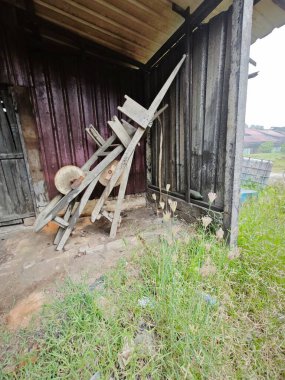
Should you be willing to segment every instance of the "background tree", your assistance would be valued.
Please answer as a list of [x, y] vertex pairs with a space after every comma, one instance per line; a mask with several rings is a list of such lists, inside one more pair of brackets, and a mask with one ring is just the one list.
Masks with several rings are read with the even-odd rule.
[[263, 143], [259, 146], [258, 151], [261, 153], [271, 153], [273, 149], [274, 145], [273, 142], [265, 142]]

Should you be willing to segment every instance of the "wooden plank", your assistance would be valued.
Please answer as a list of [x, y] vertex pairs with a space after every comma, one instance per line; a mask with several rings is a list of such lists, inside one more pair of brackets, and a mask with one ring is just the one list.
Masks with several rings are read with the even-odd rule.
[[23, 159], [24, 157], [23, 153], [0, 153], [0, 160], [17, 159]]
[[35, 225], [35, 230], [36, 232], [43, 228], [43, 227], [57, 215], [57, 213], [65, 207], [79, 194], [106, 168], [108, 164], [114, 160], [123, 150], [123, 146], [118, 146], [91, 171], [87, 174], [85, 178], [77, 189], [72, 190], [67, 194], [60, 199], [49, 213], [44, 215], [43, 219], [40, 217]]
[[0, 133], [0, 153], [8, 153], [17, 152], [17, 146], [14, 139], [11, 127], [8, 122], [6, 115], [6, 114], [3, 109], [2, 104], [0, 104], [0, 126], [1, 124]]
[[138, 103], [128, 96], [126, 94], [125, 97], [126, 101], [124, 103], [122, 107], [118, 106], [118, 110], [141, 126], [142, 128], [146, 128], [151, 120], [154, 114], [154, 113], [150, 112]]
[[177, 189], [180, 194], [185, 194], [185, 167], [186, 163], [185, 156], [185, 122], [184, 115], [186, 112], [186, 106], [184, 102], [185, 97], [184, 90], [185, 81], [184, 81], [187, 64], [186, 64], [181, 68], [179, 88], [179, 104], [177, 105], [179, 112], [179, 122], [178, 120], [179, 128], [179, 140], [176, 142], [179, 146], [179, 167], [180, 175], [178, 187]]
[[178, 40], [184, 35], [185, 35], [185, 31], [186, 23], [183, 23], [182, 25], [177, 28], [177, 29], [169, 38], [160, 48], [159, 50], [155, 52], [152, 57], [148, 60], [146, 64], [146, 68], [147, 70], [151, 70], [154, 66], [158, 64], [161, 58], [164, 57], [167, 53]]
[[114, 134], [108, 138], [103, 146], [98, 149], [88, 160], [81, 168], [82, 170], [87, 171], [89, 170], [91, 166], [95, 163], [100, 155], [105, 152], [105, 150], [109, 148], [116, 139], [117, 138], [115, 134]]
[[[72, 201], [71, 201], [66, 210], [63, 219], [67, 222], [69, 222], [69, 219], [72, 213], [74, 205], [75, 205], [76, 199], [76, 198]], [[63, 233], [64, 235], [65, 228], [59, 227], [56, 235], [54, 240], [54, 244], [57, 245], [60, 241], [62, 237]]]
[[56, 250], [62, 250], [74, 227], [79, 218], [83, 211], [99, 179], [99, 174], [89, 185], [85, 191], [76, 209], [68, 221], [68, 226], [64, 231], [56, 248]]
[[99, 213], [112, 190], [123, 171], [126, 167], [130, 157], [133, 153], [138, 143], [142, 137], [146, 129], [139, 127], [136, 132], [131, 142], [125, 151], [110, 180], [108, 184], [105, 188], [93, 211], [92, 210], [91, 221], [94, 222], [97, 218]]
[[193, 190], [201, 192], [201, 185], [202, 169], [203, 161], [202, 162], [203, 153], [204, 118], [205, 119], [204, 109], [206, 93], [206, 79], [208, 36], [208, 27], [206, 26], [198, 29], [193, 35], [193, 44], [192, 63], [193, 77], [191, 97], [192, 97], [191, 120], [192, 127], [191, 144], [191, 186]]
[[152, 114], [154, 115], [160, 104], [165, 95], [176, 76], [186, 58], [186, 55], [184, 54], [181, 59], [172, 72], [157, 95], [151, 104], [148, 110], [150, 114]]
[[131, 139], [124, 127], [116, 116], [115, 115], [111, 121], [108, 121], [108, 124], [115, 134], [125, 147], [127, 147], [131, 141]]
[[4, 181], [6, 189], [3, 189], [7, 192], [5, 196], [3, 193], [1, 203], [6, 201], [8, 206], [7, 212], [13, 214], [17, 214], [20, 218], [24, 215], [34, 213], [34, 209], [32, 201], [30, 194], [30, 189], [27, 175], [24, 160], [22, 159], [12, 159], [8, 160], [2, 160], [1, 162], [3, 171], [0, 182]]
[[154, 52], [148, 47], [143, 47], [132, 41], [127, 41], [118, 36], [113, 34], [106, 30], [99, 28], [94, 24], [78, 18], [57, 8], [38, 0], [35, 4], [37, 15], [47, 20], [49, 20], [57, 24], [95, 41], [104, 45], [116, 51], [128, 53], [127, 55], [138, 57], [139, 60], [145, 61], [146, 57], [150, 56]]
[[230, 68], [231, 50], [231, 35], [230, 30], [232, 22], [231, 19], [231, 12], [228, 12], [227, 19], [227, 31], [226, 54], [223, 75], [222, 103], [220, 124], [219, 127], [219, 139], [217, 156], [216, 173], [215, 193], [218, 195], [215, 201], [215, 206], [223, 208], [224, 206], [224, 197], [225, 167], [225, 163], [226, 157], [225, 153], [226, 149], [227, 123], [227, 118], [229, 87]]
[[191, 129], [191, 120], [190, 116], [192, 104], [192, 98], [190, 101], [190, 93], [192, 86], [192, 42], [191, 31], [188, 18], [186, 22], [185, 51], [187, 52], [184, 74], [184, 100], [183, 98], [184, 106], [184, 132], [185, 140], [184, 144], [185, 154], [185, 198], [186, 202], [190, 202], [191, 175], [191, 151], [190, 147]]
[[9, 190], [9, 181], [6, 177], [3, 168], [2, 162], [0, 160], [0, 221], [4, 221], [6, 217], [10, 218], [10, 215], [15, 215], [14, 219], [18, 218], [18, 216], [16, 212], [15, 214], [13, 203]]
[[224, 227], [226, 231], [230, 231], [228, 235], [228, 241], [231, 246], [237, 244], [240, 186], [240, 178], [242, 162], [243, 143], [245, 119], [246, 101], [249, 52], [250, 48], [252, 22], [253, 4], [253, 0], [237, 0], [233, 2], [233, 9], [231, 35], [231, 60], [229, 86], [226, 151], [225, 174], [224, 215]]
[[104, 15], [111, 22], [115, 22], [120, 25], [127, 27], [129, 30], [137, 32], [148, 38], [149, 40], [153, 40], [153, 35], [157, 34], [156, 42], [160, 44], [167, 39], [167, 34], [164, 27], [160, 32], [155, 23], [149, 22], [149, 18], [142, 20], [141, 17], [135, 17], [129, 12], [123, 10], [116, 6], [116, 2], [114, 5], [110, 2], [99, 0], [78, 0], [77, 3], [79, 3], [83, 6], [101, 15]]
[[120, 221], [120, 215], [122, 207], [122, 203], [124, 198], [127, 185], [130, 171], [133, 160], [134, 152], [133, 152], [130, 157], [126, 167], [123, 173], [118, 196], [117, 201], [111, 228], [110, 235], [111, 238], [115, 238], [117, 231], [118, 225]]
[[[54, 7], [63, 11], [67, 14], [73, 15], [76, 19], [85, 21], [91, 24], [95, 24], [99, 30], [107, 30], [112, 35], [116, 35], [128, 41], [136, 42], [138, 46], [147, 47], [151, 46], [153, 50], [158, 49], [160, 45], [152, 39], [147, 37], [138, 29], [137, 25], [132, 25], [132, 29], [127, 27], [124, 22], [119, 23], [117, 19], [112, 20], [106, 16], [106, 12], [108, 9], [106, 6], [105, 12], [101, 13], [95, 12], [94, 10], [70, 0], [59, 1], [57, 0], [45, 0], [45, 2]], [[157, 17], [155, 21], [158, 21]]]
[[226, 19], [223, 14], [213, 19], [209, 26], [208, 56], [207, 63], [206, 96], [205, 101], [205, 115], [203, 143], [203, 157], [202, 170], [201, 189], [200, 191], [206, 200], [208, 192], [215, 192], [217, 162], [217, 158], [219, 146], [218, 138], [221, 118], [223, 81], [226, 37]]
[[214, 11], [223, 0], [215, 0], [207, 1], [209, 0], [204, 0], [190, 17], [191, 31], [194, 27], [198, 25]]
[[110, 212], [108, 212], [105, 210], [103, 210], [101, 214], [100, 213], [98, 217], [101, 215], [103, 216], [112, 223], [113, 222], [114, 214]]
[[93, 137], [95, 141], [99, 146], [103, 146], [105, 143], [105, 141], [98, 131], [96, 130], [92, 124], [90, 124], [89, 128], [86, 128], [87, 133], [88, 132], [90, 132], [91, 136], [93, 136]]
[[23, 223], [23, 219], [12, 219], [14, 220], [0, 221], [0, 227], [14, 225], [21, 224]]
[[122, 122], [123, 126], [129, 135], [130, 136], [132, 137], [136, 131], [136, 128], [128, 122], [126, 120], [122, 119], [121, 120], [121, 124]]
[[188, 27], [190, 33], [220, 4], [224, 0], [213, 0], [209, 2], [208, 0], [204, 0], [190, 16], [189, 20], [181, 25], [162, 46], [149, 60], [146, 65], [146, 68], [149, 69], [158, 63], [158, 62], [175, 44], [181, 37], [187, 33], [186, 27]]
[[[10, 152], [14, 152], [13, 151], [21, 153], [22, 151], [22, 147], [20, 138], [18, 125], [17, 120], [15, 113], [15, 107], [13, 103], [12, 98], [10, 94], [7, 90], [8, 89], [0, 89], [0, 98], [3, 100], [6, 111], [5, 113], [6, 119], [8, 123], [8, 126], [12, 136], [12, 143], [14, 147], [15, 150], [10, 150]], [[0, 105], [0, 108], [4, 109]]]
[[69, 225], [67, 221], [62, 218], [58, 216], [54, 217], [53, 221], [59, 225], [60, 227], [65, 228], [69, 226], [67, 225]]

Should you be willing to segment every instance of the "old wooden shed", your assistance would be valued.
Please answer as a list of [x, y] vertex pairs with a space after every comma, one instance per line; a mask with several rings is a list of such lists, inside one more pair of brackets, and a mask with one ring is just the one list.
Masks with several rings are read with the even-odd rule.
[[[0, 24], [0, 121], [0, 225], [18, 222], [25, 217], [33, 215], [55, 194], [54, 177], [58, 169], [67, 164], [82, 165], [95, 150], [85, 134], [85, 127], [92, 123], [106, 138], [110, 133], [107, 124], [126, 94], [147, 107], [154, 96], [183, 54], [187, 54], [186, 62], [164, 100], [169, 106], [162, 118], [162, 127], [155, 125], [143, 143], [137, 148], [127, 190], [128, 194], [159, 191], [160, 176], [163, 188], [170, 183], [170, 195], [178, 201], [178, 211], [186, 217], [195, 217], [208, 207], [207, 194], [212, 191], [218, 194], [214, 209], [222, 214], [225, 228], [229, 233], [230, 243], [236, 242], [242, 150], [250, 43], [264, 36], [285, 23], [285, 0], [207, 0], [155, 0], [15, 0], [1, 1]], [[203, 201], [191, 198], [192, 189], [202, 194]], [[161, 128], [164, 141], [161, 145]]]

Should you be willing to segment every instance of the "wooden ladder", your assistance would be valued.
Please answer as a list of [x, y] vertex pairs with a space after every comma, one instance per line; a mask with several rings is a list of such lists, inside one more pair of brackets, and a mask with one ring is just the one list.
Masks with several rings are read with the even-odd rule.
[[[120, 219], [120, 216], [124, 197], [135, 150], [145, 132], [147, 127], [151, 127], [153, 122], [167, 107], [167, 105], [157, 111], [159, 106], [171, 84], [175, 78], [187, 55], [183, 56], [161, 89], [148, 109], [145, 108], [126, 95], [124, 105], [117, 109], [128, 117], [128, 121], [123, 119], [119, 120], [115, 115], [108, 124], [112, 131], [112, 136], [105, 140], [93, 126], [86, 129], [87, 133], [95, 142], [99, 148], [81, 168], [87, 174], [77, 188], [71, 190], [65, 195], [57, 195], [39, 215], [36, 220], [34, 228], [37, 231], [41, 230], [46, 224], [52, 221], [60, 225], [54, 241], [57, 250], [62, 250], [76, 223], [83, 211], [89, 199], [99, 180], [101, 174], [113, 160], [115, 160], [122, 152], [123, 154], [116, 168], [91, 214], [91, 221], [94, 222], [104, 216], [112, 223], [110, 233], [110, 237], [115, 238]], [[104, 204], [120, 177], [121, 181], [114, 214], [110, 214], [103, 210]], [[100, 156], [103, 160], [91, 170], [92, 165], [97, 161]], [[59, 212], [65, 209], [63, 217], [58, 216]], [[136, 123], [139, 127], [135, 128], [130, 122]], [[121, 142], [118, 144], [113, 144], [117, 138]], [[83, 194], [79, 202], [76, 202], [81, 194]]]

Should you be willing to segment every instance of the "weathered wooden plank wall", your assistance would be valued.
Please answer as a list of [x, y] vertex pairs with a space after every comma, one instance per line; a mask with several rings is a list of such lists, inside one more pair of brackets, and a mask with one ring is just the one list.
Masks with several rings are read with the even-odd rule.
[[[165, 103], [169, 103], [169, 109], [163, 114], [162, 121], [163, 131], [162, 188], [169, 182], [172, 191], [179, 198], [187, 200], [187, 169], [190, 174], [190, 188], [202, 194], [205, 201], [190, 200], [193, 204], [204, 206], [208, 203], [207, 194], [211, 191], [217, 192], [216, 208], [222, 211], [224, 203], [225, 153], [226, 142], [228, 85], [230, 73], [229, 69], [231, 29], [231, 10], [214, 18], [209, 24], [201, 26], [194, 31], [190, 38], [190, 58], [189, 67], [184, 66], [165, 99]], [[150, 98], [152, 98], [178, 60], [185, 51], [185, 36], [171, 50], [151, 71], [148, 77], [148, 89]], [[148, 176], [150, 186], [158, 187], [158, 176], [160, 133], [157, 123], [151, 129], [150, 143], [151, 163], [150, 168], [151, 172]], [[186, 104], [184, 88], [186, 84], [186, 77], [190, 71], [190, 105]], [[185, 112], [188, 113], [189, 124], [185, 125]], [[189, 140], [184, 138], [189, 135]]]
[[[24, 86], [28, 88], [38, 131], [42, 164], [50, 198], [55, 195], [54, 175], [61, 166], [69, 164], [80, 166], [87, 160], [96, 148], [85, 133], [85, 129], [91, 122], [105, 138], [112, 133], [106, 123], [114, 114], [118, 114], [116, 107], [123, 103], [123, 96], [127, 94], [138, 101], [142, 102], [143, 92], [143, 77], [139, 70], [104, 61], [75, 47], [72, 38], [68, 39], [54, 31], [45, 31], [45, 36], [40, 37], [26, 31], [17, 16], [19, 11], [11, 6], [1, 2], [4, 9], [0, 17], [0, 82], [13, 86]], [[145, 146], [143, 142], [136, 151], [127, 189], [127, 193], [137, 193], [145, 191]]]

